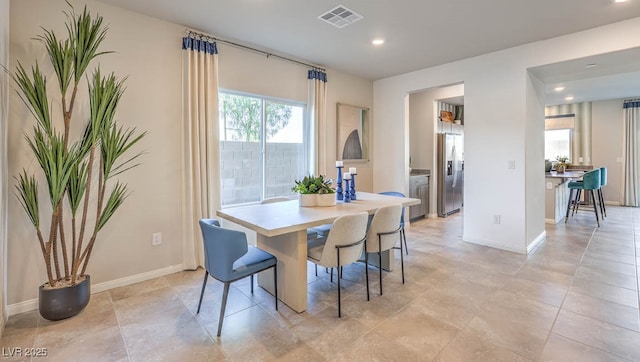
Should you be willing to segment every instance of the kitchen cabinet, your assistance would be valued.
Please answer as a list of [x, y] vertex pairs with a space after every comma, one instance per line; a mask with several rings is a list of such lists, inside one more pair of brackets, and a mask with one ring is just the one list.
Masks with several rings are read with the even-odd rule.
[[429, 174], [418, 174], [416, 175], [410, 175], [410, 190], [409, 188], [411, 198], [416, 198], [421, 200], [421, 204], [409, 207], [409, 218], [413, 219], [421, 217], [425, 217], [429, 212]]

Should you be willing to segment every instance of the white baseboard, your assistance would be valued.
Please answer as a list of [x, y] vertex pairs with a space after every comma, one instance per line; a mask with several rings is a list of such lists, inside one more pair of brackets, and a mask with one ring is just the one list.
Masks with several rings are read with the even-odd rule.
[[621, 206], [621, 202], [617, 201], [609, 201], [605, 200], [605, 205], [617, 206]]
[[546, 240], [546, 231], [544, 231], [539, 235], [527, 246], [527, 254], [529, 254], [539, 245]]
[[555, 220], [553, 219], [551, 219], [545, 218], [545, 223], [548, 224], [556, 224]]
[[493, 240], [490, 240], [478, 238], [472, 238], [466, 239], [463, 234], [463, 241], [471, 243], [485, 246], [494, 248], [508, 251], [520, 254], [526, 254], [527, 251], [526, 248], [519, 248], [512, 246], [514, 245], [500, 243]]
[[[183, 270], [182, 264], [178, 265], [175, 265], [151, 271], [133, 275], [97, 284], [91, 285], [91, 294], [99, 293], [113, 288], [125, 286], [152, 279], [175, 273]], [[38, 298], [28, 300], [13, 304], [7, 306], [7, 317], [13, 315], [14, 315], [38, 309]]]

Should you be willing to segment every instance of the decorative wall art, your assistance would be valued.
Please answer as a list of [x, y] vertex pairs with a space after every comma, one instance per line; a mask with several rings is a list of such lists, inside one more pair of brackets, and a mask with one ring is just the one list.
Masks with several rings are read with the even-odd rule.
[[369, 139], [370, 135], [369, 110], [370, 109], [356, 106], [337, 103], [337, 160], [346, 160], [369, 161]]

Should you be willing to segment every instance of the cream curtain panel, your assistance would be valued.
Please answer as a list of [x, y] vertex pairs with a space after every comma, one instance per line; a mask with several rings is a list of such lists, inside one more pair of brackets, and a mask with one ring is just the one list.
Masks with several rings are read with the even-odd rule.
[[309, 87], [309, 110], [311, 123], [311, 139], [314, 145], [311, 148], [309, 164], [311, 165], [315, 175], [327, 175], [327, 157], [326, 112], [327, 84], [327, 74], [320, 70], [314, 69], [308, 71]]
[[183, 121], [183, 160], [184, 164], [183, 185], [183, 268], [191, 270], [204, 265], [204, 251], [202, 237], [198, 222], [202, 218], [212, 218], [220, 207], [220, 179], [218, 107], [218, 60], [216, 43], [190, 35], [183, 39]]
[[640, 184], [640, 149], [639, 145], [640, 139], [640, 99], [624, 101], [623, 105], [624, 113], [624, 152], [623, 177], [623, 196], [622, 205], [635, 207], [640, 206], [640, 194], [639, 190]]

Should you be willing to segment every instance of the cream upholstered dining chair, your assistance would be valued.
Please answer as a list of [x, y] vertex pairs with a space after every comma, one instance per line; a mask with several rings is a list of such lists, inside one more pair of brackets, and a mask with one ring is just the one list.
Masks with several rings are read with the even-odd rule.
[[345, 215], [336, 218], [331, 228], [326, 237], [319, 237], [313, 240], [308, 240], [308, 251], [307, 256], [308, 260], [316, 264], [329, 268], [336, 268], [338, 272], [337, 280], [338, 288], [338, 317], [341, 317], [341, 267], [358, 261], [362, 253], [367, 230], [368, 216], [368, 212], [362, 212], [353, 214]]
[[404, 271], [401, 229], [401, 223], [402, 205], [388, 205], [380, 208], [376, 211], [368, 228], [365, 247], [366, 280], [367, 288], [367, 300], [369, 300], [368, 265], [368, 254], [377, 252], [379, 257], [380, 283], [380, 295], [383, 295], [382, 286], [382, 252], [387, 250], [398, 249], [395, 245], [397, 240], [400, 240], [400, 247], [399, 245], [401, 259], [402, 279], [404, 285]]
[[[400, 223], [400, 234], [404, 242], [404, 246], [406, 255], [408, 255], [408, 248], [406, 238], [405, 228], [404, 211], [404, 206], [402, 209]], [[388, 191], [386, 192], [380, 192], [379, 194], [397, 197], [407, 197], [402, 193], [394, 191]]]

